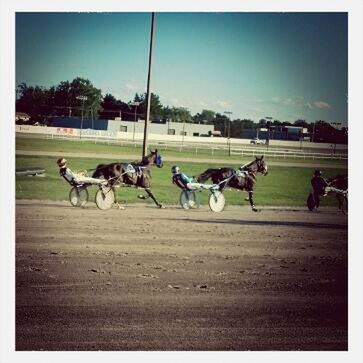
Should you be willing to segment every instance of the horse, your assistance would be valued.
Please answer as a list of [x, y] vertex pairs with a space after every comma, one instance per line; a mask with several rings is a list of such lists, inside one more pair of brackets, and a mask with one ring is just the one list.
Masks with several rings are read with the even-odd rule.
[[260, 158], [258, 157], [236, 169], [228, 167], [218, 168], [211, 168], [206, 170], [197, 177], [198, 183], [203, 183], [210, 178], [214, 184], [219, 184], [219, 190], [223, 192], [223, 191], [227, 186], [239, 190], [248, 192], [248, 199], [253, 212], [257, 212], [258, 210], [254, 204], [253, 197], [256, 181], [256, 174], [258, 172], [265, 176], [268, 174], [266, 165], [262, 155]]
[[99, 164], [96, 168], [92, 175], [93, 178], [98, 178], [102, 177], [107, 180], [109, 184], [112, 188], [117, 185], [123, 185], [139, 187], [144, 189], [149, 196], [139, 196], [140, 199], [146, 199], [150, 197], [159, 208], [163, 208], [163, 204], [159, 203], [151, 191], [151, 174], [150, 170], [153, 165], [155, 165], [159, 168], [163, 167], [163, 161], [162, 156], [156, 149], [143, 157], [140, 163], [121, 163]]
[[[347, 191], [348, 189], [348, 176], [346, 175], [338, 175], [333, 178], [330, 178], [327, 180], [329, 185], [333, 187], [343, 191]], [[342, 209], [344, 197], [345, 196], [341, 193], [336, 193], [336, 197], [338, 201], [338, 209]]]

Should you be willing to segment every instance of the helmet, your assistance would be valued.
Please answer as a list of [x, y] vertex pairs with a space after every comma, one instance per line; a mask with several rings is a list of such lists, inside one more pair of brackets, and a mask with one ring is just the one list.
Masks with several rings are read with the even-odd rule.
[[67, 162], [68, 161], [64, 158], [59, 158], [57, 161], [57, 165], [60, 167], [64, 167]]
[[173, 167], [172, 165], [171, 172], [174, 174], [179, 173], [180, 170], [178, 166], [174, 165]]
[[321, 176], [322, 175], [322, 171], [320, 170], [315, 170], [314, 173], [315, 176]]

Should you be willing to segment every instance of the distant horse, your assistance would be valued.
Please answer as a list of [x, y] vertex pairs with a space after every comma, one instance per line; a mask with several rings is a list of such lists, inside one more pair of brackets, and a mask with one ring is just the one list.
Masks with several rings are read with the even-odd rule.
[[223, 191], [227, 186], [239, 190], [248, 192], [248, 198], [253, 212], [258, 212], [254, 205], [253, 197], [256, 181], [256, 173], [258, 172], [265, 176], [267, 173], [267, 167], [263, 159], [263, 155], [259, 158], [257, 157], [253, 160], [237, 169], [227, 167], [212, 169], [214, 168], [208, 169], [198, 176], [197, 179], [198, 183], [203, 183], [210, 178], [214, 184], [219, 184], [220, 190]]
[[[338, 175], [333, 178], [330, 178], [326, 181], [328, 181], [329, 185], [340, 190], [347, 191], [348, 189], [348, 176], [346, 175]], [[338, 201], [338, 209], [342, 209], [344, 197], [345, 196], [341, 193], [336, 193], [336, 197]]]
[[103, 177], [108, 180], [111, 187], [121, 184], [143, 188], [148, 195], [147, 197], [139, 196], [140, 198], [145, 199], [151, 197], [155, 203], [160, 209], [164, 206], [157, 201], [151, 190], [151, 174], [150, 170], [153, 165], [155, 165], [159, 168], [163, 167], [163, 160], [161, 154], [156, 150], [150, 152], [150, 154], [143, 157], [140, 163], [122, 163], [100, 164], [97, 166], [92, 176], [94, 178], [98, 178]]

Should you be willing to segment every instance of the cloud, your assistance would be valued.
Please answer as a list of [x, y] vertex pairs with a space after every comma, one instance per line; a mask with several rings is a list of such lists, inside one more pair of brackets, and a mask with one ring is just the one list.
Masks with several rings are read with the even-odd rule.
[[312, 110], [313, 109], [330, 109], [331, 107], [331, 105], [323, 101], [316, 101], [312, 102], [309, 102], [305, 104], [306, 107]]
[[226, 102], [228, 101], [218, 100], [216, 103], [219, 108], [226, 110], [231, 107], [230, 103]]
[[136, 91], [138, 88], [135, 84], [131, 83], [127, 83], [125, 86], [127, 90], [134, 91]]
[[287, 97], [279, 97], [275, 96], [277, 97], [272, 97], [272, 101], [275, 103], [276, 103], [287, 106], [292, 106], [296, 104], [296, 102], [293, 98]]
[[323, 101], [315, 101], [314, 104], [315, 107], [321, 109], [330, 109], [331, 107], [332, 106], [327, 103]]

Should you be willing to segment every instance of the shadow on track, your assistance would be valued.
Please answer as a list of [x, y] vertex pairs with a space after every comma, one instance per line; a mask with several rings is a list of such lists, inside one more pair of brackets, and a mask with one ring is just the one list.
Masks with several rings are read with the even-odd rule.
[[320, 229], [324, 228], [329, 229], [336, 229], [340, 230], [348, 228], [347, 225], [341, 224], [342, 225], [337, 224], [319, 223], [299, 221], [252, 221], [248, 220], [226, 219], [215, 219], [207, 220], [188, 218], [184, 218], [180, 219], [173, 219], [176, 221], [180, 221], [196, 223], [222, 224], [229, 224], [242, 225], [249, 226], [247, 225], [264, 226], [277, 226], [294, 227], [313, 228]]

